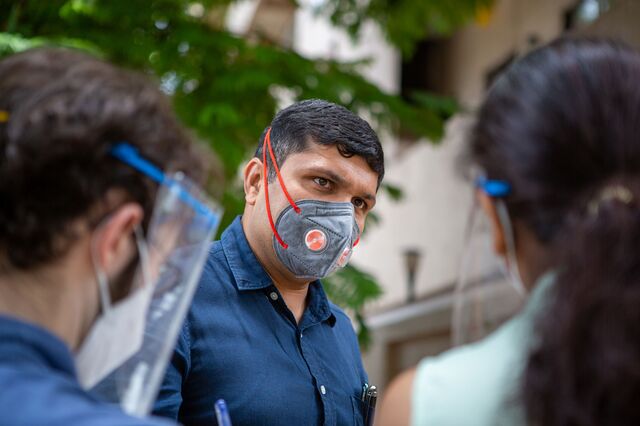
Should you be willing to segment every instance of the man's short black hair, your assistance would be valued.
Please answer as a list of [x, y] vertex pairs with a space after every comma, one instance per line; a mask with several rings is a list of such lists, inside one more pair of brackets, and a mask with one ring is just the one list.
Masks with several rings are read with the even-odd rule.
[[[344, 157], [359, 156], [366, 160], [371, 169], [378, 175], [378, 188], [384, 176], [384, 159], [382, 147], [376, 134], [369, 124], [364, 120], [344, 107], [330, 102], [318, 99], [314, 99], [298, 102], [278, 112], [271, 124], [271, 142], [279, 167], [283, 164], [290, 154], [304, 152], [311, 142], [322, 145], [337, 146], [339, 151]], [[268, 127], [262, 134], [255, 156], [262, 159], [262, 146]], [[272, 181], [275, 177], [274, 165], [270, 165], [269, 180]]]

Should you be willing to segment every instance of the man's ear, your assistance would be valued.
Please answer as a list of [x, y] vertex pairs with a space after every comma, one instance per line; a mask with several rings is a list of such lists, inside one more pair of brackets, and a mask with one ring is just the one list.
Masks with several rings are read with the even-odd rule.
[[491, 224], [495, 253], [503, 257], [507, 254], [505, 234], [498, 215], [496, 207], [495, 200], [488, 195], [483, 190], [478, 190], [476, 194], [482, 209], [489, 219]]
[[243, 175], [244, 179], [245, 202], [250, 205], [255, 205], [259, 193], [263, 184], [263, 163], [257, 158], [252, 158], [245, 167]]
[[120, 207], [108, 217], [107, 222], [101, 225], [97, 231], [93, 245], [94, 254], [99, 265], [105, 272], [109, 278], [116, 276], [124, 269], [131, 260], [136, 251], [135, 241], [132, 237], [134, 234], [134, 230], [142, 221], [144, 216], [144, 212], [141, 206], [136, 203], [126, 203]]

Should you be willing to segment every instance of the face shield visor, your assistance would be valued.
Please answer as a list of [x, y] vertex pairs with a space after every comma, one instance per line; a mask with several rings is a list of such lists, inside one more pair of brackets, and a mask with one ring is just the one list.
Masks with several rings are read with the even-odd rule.
[[132, 415], [145, 416], [150, 412], [163, 378], [182, 324], [188, 310], [204, 265], [211, 241], [218, 227], [222, 212], [197, 186], [181, 173], [167, 175], [139, 155], [136, 149], [124, 142], [112, 148], [111, 155], [146, 175], [159, 184], [158, 190], [148, 229], [145, 237], [146, 247], [133, 282], [133, 289], [149, 287], [150, 297], [144, 307], [144, 333], [139, 346], [124, 363], [111, 371], [91, 388], [91, 392], [105, 400], [120, 405], [124, 411]]
[[[513, 230], [504, 199], [512, 192], [509, 183], [479, 177], [475, 182], [474, 199], [466, 227], [464, 248], [458, 278], [454, 292], [452, 316], [452, 345], [456, 346], [474, 342], [488, 335], [507, 318], [517, 311], [524, 301], [525, 292], [518, 269]], [[482, 211], [476, 191], [482, 191], [494, 201], [499, 222], [504, 235], [506, 247], [506, 259], [495, 253], [493, 231], [489, 217]]]

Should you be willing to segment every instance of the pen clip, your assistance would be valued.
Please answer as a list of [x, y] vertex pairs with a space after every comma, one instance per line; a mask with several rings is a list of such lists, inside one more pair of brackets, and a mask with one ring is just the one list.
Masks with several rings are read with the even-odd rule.
[[369, 388], [369, 384], [368, 383], [364, 383], [361, 397], [361, 401], [364, 402], [367, 395], [367, 392]]

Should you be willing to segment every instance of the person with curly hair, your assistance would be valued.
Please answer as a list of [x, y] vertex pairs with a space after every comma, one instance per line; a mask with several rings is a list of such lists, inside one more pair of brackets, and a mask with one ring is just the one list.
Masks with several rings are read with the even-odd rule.
[[[130, 302], [141, 300], [151, 289], [133, 288], [135, 272], [150, 250], [143, 242], [161, 185], [148, 175], [166, 170], [185, 170], [196, 181], [203, 177], [201, 164], [186, 133], [177, 120], [167, 100], [154, 85], [141, 75], [126, 71], [80, 52], [57, 48], [41, 48], [17, 54], [0, 61], [0, 389], [0, 425], [147, 425], [166, 424], [159, 419], [131, 417], [87, 392], [83, 384], [96, 380], [95, 372], [104, 369], [101, 356], [92, 344], [106, 329], [113, 338], [100, 347], [108, 353], [125, 349], [134, 330], [113, 325], [122, 324], [144, 331], [144, 324], [122, 323], [124, 312], [140, 306]], [[124, 160], [123, 149], [146, 166], [146, 175]]]

